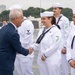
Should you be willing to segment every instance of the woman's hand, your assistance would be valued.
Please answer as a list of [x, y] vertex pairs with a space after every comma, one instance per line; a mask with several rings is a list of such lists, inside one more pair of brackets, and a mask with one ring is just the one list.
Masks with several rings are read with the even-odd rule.
[[41, 58], [42, 61], [45, 61], [46, 59], [45, 55], [43, 54]]

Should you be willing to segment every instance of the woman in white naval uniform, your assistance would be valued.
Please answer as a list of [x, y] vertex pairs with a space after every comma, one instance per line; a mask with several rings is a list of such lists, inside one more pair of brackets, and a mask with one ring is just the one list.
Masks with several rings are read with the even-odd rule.
[[61, 40], [62, 42], [62, 36], [60, 31], [57, 27], [56, 25], [55, 27], [55, 18], [53, 16], [53, 12], [50, 12], [46, 11], [40, 14], [41, 17], [41, 21], [45, 27], [39, 31], [38, 38], [36, 42], [37, 43], [34, 43], [31, 47], [35, 50], [39, 49], [38, 60], [38, 65], [40, 73], [40, 75], [61, 75], [60, 67], [61, 61], [61, 51], [62, 45]]
[[[32, 66], [34, 54], [34, 51], [33, 53], [26, 56], [20, 55], [22, 54], [17, 54], [16, 57], [15, 63], [15, 67], [18, 73], [18, 75], [34, 75], [32, 71]], [[22, 46], [28, 49], [29, 48], [32, 43], [33, 45], [33, 37], [34, 27], [31, 21], [27, 19], [24, 17], [25, 20], [24, 21], [20, 27], [18, 28], [18, 32], [20, 36], [20, 39]]]
[[[70, 64], [73, 59], [75, 63], [75, 9], [73, 9], [73, 20], [70, 24], [70, 31], [71, 29], [69, 37], [67, 41], [67, 59]], [[75, 75], [75, 66], [72, 66], [71, 69], [71, 75]], [[74, 65], [75, 65], [75, 64], [74, 63]], [[73, 67], [73, 68], [72, 69], [72, 67]]]

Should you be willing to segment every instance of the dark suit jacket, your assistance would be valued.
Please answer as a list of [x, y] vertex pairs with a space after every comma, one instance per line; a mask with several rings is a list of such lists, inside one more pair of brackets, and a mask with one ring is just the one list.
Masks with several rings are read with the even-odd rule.
[[20, 42], [19, 39], [20, 41], [19, 36], [14, 26], [10, 23], [7, 23], [9, 24], [1, 28], [3, 29], [0, 29], [0, 70], [4, 70], [13, 71], [14, 69], [14, 64], [16, 53], [17, 52], [26, 56], [27, 55], [29, 54], [29, 50], [22, 47]]

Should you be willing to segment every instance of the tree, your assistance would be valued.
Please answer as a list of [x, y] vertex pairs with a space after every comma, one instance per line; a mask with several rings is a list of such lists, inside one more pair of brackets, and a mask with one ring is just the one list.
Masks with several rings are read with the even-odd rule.
[[9, 16], [7, 15], [9, 15], [9, 11], [6, 10], [1, 13], [2, 20], [4, 20], [8, 21], [9, 20]]
[[31, 16], [30, 15], [35, 17], [36, 18], [40, 17], [40, 9], [42, 13], [44, 10], [45, 12], [45, 10], [41, 8], [42, 9], [38, 8], [37, 8], [32, 7], [28, 8], [28, 10], [24, 10], [24, 16], [29, 17], [27, 16]]
[[[52, 11], [52, 8], [50, 8], [46, 10], [42, 8], [38, 8], [30, 7], [26, 10], [23, 10], [24, 14], [24, 16], [29, 17], [30, 15], [36, 18], [40, 17], [40, 13], [46, 11]], [[68, 20], [72, 20], [72, 9], [68, 8], [63, 8], [62, 13], [64, 15], [70, 19]], [[9, 15], [9, 11], [7, 10], [3, 11], [0, 15], [0, 21], [1, 19], [3, 20], [6, 19], [4, 20], [9, 20], [8, 13]]]
[[66, 15], [67, 19], [68, 17], [71, 22], [72, 18], [72, 9], [68, 8], [64, 8], [62, 11], [62, 15], [63, 13], [65, 17]]

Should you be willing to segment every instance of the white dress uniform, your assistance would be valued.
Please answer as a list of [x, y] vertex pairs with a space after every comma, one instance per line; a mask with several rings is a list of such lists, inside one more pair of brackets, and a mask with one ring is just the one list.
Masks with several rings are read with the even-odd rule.
[[[34, 54], [34, 51], [33, 53], [26, 56], [20, 55], [22, 54], [17, 54], [16, 56], [15, 67], [18, 73], [18, 75], [34, 75], [32, 71], [32, 66]], [[25, 21], [24, 19], [24, 21], [20, 27], [18, 28], [18, 32], [20, 36], [20, 40], [23, 47], [28, 49], [29, 48], [32, 43], [33, 45], [33, 37], [34, 27], [31, 21], [30, 21], [26, 19]]]
[[[61, 30], [60, 28], [63, 38], [63, 44], [64, 42], [63, 48], [66, 47], [66, 41], [68, 37], [69, 31], [69, 22], [68, 18], [67, 18], [63, 15], [61, 14], [60, 16], [56, 18], [56, 23], [60, 26]], [[62, 71], [61, 69], [62, 73], [62, 75], [68, 75], [68, 63], [66, 59], [66, 54], [62, 54], [61, 67]], [[62, 4], [58, 3], [55, 3], [51, 6], [54, 8], [63, 8]], [[60, 17], [61, 17], [61, 18], [60, 19]]]
[[[52, 25], [51, 29], [47, 32], [41, 41], [40, 44], [34, 43], [32, 46], [33, 49], [35, 50], [39, 49], [38, 60], [38, 65], [40, 73], [40, 75], [61, 75], [60, 65], [61, 63], [61, 53], [62, 45], [61, 40], [62, 42], [62, 36], [60, 30], [54, 25]], [[47, 57], [45, 61], [43, 61], [42, 62], [41, 57], [44, 53], [46, 57]], [[43, 30], [44, 29], [41, 29], [38, 34], [38, 37], [42, 34]], [[47, 30], [50, 28], [46, 29]]]
[[[62, 32], [63, 41], [64, 45], [63, 43], [63, 48], [66, 47], [67, 41], [67, 39], [69, 35], [69, 22], [68, 18], [67, 18], [63, 15], [61, 13], [61, 17], [58, 23], [59, 27], [60, 25], [61, 34]], [[62, 70], [62, 75], [68, 75], [68, 63], [66, 59], [66, 54], [62, 54], [61, 64]], [[58, 16], [56, 19], [56, 24], [59, 18]]]
[[[67, 41], [67, 58], [68, 62], [70, 59], [74, 59], [75, 61], [75, 37], [73, 43], [73, 48], [72, 45], [71, 47], [73, 38], [75, 35], [75, 26], [73, 22], [73, 20], [70, 25], [70, 29], [71, 27], [70, 32], [70, 33], [69, 37]], [[75, 75], [75, 68], [71, 68], [71, 75]]]

